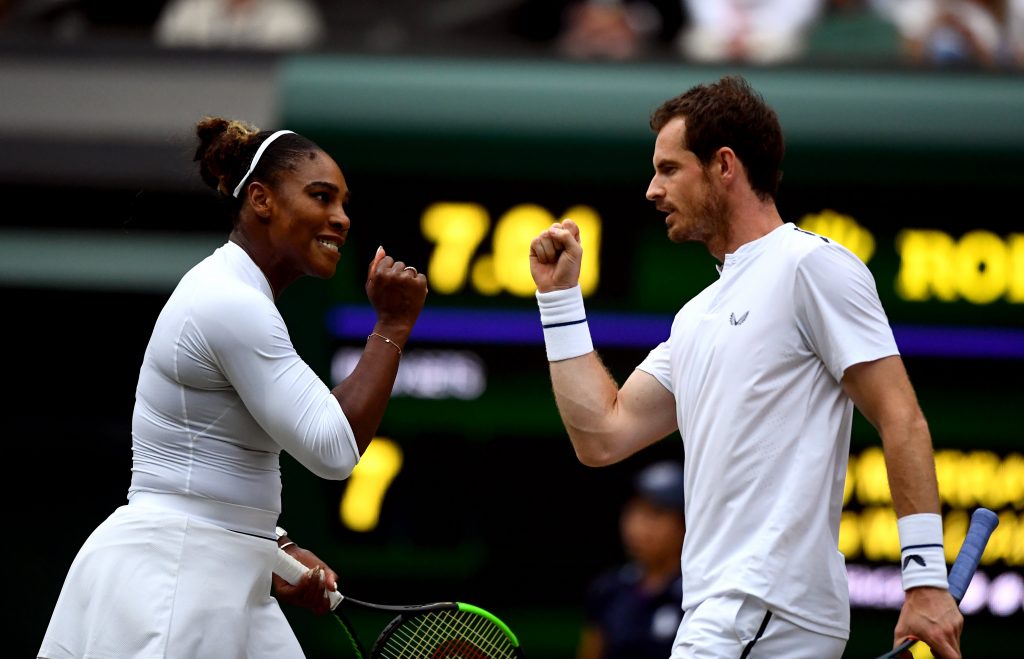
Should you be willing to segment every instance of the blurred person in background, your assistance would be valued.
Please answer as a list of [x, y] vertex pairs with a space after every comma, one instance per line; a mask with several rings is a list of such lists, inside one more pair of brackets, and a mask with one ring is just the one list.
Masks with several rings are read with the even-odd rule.
[[[281, 506], [280, 454], [283, 450], [321, 479], [346, 479], [371, 441], [386, 409], [405, 343], [422, 308], [427, 291], [425, 277], [379, 249], [368, 268], [366, 292], [378, 318], [355, 370], [332, 391], [297, 354], [275, 301], [285, 288], [302, 276], [333, 277], [351, 224], [344, 207], [350, 191], [336, 162], [311, 141], [290, 131], [260, 131], [242, 122], [206, 117], [196, 125], [199, 144], [195, 155], [203, 181], [218, 192], [234, 222], [226, 243], [183, 276], [157, 319], [139, 374], [132, 424], [132, 475], [127, 504], [118, 507], [86, 539], [69, 569], [37, 656], [52, 659], [91, 657], [301, 658], [304, 654], [277, 601], [282, 600], [323, 613], [328, 609], [324, 589], [336, 590], [337, 574], [312, 553], [299, 547], [278, 524]], [[279, 549], [313, 569], [294, 587], [272, 573]]]
[[683, 54], [690, 60], [707, 63], [732, 62], [765, 65], [779, 64], [797, 59], [806, 51], [808, 36], [821, 19], [827, 4], [826, 0], [683, 0], [690, 21], [680, 36], [679, 46]]
[[155, 40], [160, 46], [171, 47], [288, 50], [311, 49], [325, 39], [325, 22], [317, 6], [309, 0], [168, 0], [154, 27]]
[[562, 12], [562, 21], [557, 41], [557, 47], [561, 53], [573, 58], [592, 58], [625, 59], [651, 54], [675, 39], [683, 24], [683, 8], [679, 0], [586, 0], [567, 4]]
[[1006, 31], [1006, 39], [1008, 59], [1013, 66], [1024, 67], [1024, 0], [1007, 0]]
[[683, 470], [680, 464], [669, 460], [648, 465], [634, 477], [632, 496], [627, 500], [620, 515], [619, 528], [623, 547], [629, 559], [628, 563], [598, 576], [591, 585], [585, 600], [585, 621], [576, 659], [667, 659], [671, 653], [672, 643], [682, 617], [682, 580], [680, 558], [685, 532]]
[[1004, 57], [1008, 31], [1004, 26], [1007, 9], [1005, 0], [870, 0], [875, 10], [896, 27], [903, 42], [903, 49], [910, 62], [916, 65], [940, 67], [974, 67], [991, 68], [1000, 64]]
[[[665, 43], [670, 45], [666, 52], [681, 53], [688, 60], [703, 63], [730, 62], [767, 65], [793, 61], [805, 53], [809, 35], [821, 19], [827, 4], [827, 0], [672, 0], [666, 1], [584, 0], [565, 4], [561, 26], [555, 41], [560, 52], [574, 58], [625, 59], [657, 53]], [[548, 2], [548, 7], [559, 4]]]
[[681, 0], [473, 0], [354, 0], [338, 3], [320, 0], [329, 23], [347, 45], [362, 44], [373, 50], [397, 50], [412, 46], [434, 50], [467, 52], [480, 51], [527, 52], [550, 51], [576, 58], [601, 58], [622, 59], [669, 47], [681, 24]]

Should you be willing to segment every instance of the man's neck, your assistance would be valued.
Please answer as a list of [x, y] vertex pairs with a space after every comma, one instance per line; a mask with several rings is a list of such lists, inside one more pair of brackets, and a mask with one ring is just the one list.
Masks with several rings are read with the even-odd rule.
[[725, 255], [733, 253], [746, 244], [763, 237], [784, 223], [772, 199], [765, 201], [753, 197], [752, 201], [736, 205], [726, 218], [725, 234], [708, 245], [709, 251], [719, 262], [723, 262]]

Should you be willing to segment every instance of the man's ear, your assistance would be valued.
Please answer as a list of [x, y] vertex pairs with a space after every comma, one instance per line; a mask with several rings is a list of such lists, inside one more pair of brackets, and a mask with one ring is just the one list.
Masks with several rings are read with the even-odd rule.
[[247, 192], [249, 196], [250, 205], [261, 221], [268, 221], [272, 213], [274, 203], [273, 196], [269, 188], [263, 182], [255, 181], [249, 184]]
[[712, 171], [719, 179], [723, 184], [730, 185], [738, 180], [745, 179], [746, 175], [745, 169], [742, 163], [734, 151], [728, 147], [721, 147], [714, 155], [712, 163]]
[[736, 177], [737, 169], [739, 162], [734, 151], [728, 147], [721, 147], [715, 154], [713, 164], [715, 168], [715, 173], [723, 179], [730, 179]]

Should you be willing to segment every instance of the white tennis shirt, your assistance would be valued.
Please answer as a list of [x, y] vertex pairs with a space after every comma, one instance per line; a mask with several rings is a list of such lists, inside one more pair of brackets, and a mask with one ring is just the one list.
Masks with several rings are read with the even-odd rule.
[[241, 247], [229, 241], [184, 275], [158, 317], [140, 372], [133, 418], [133, 470], [129, 498], [141, 492], [186, 495], [184, 509], [223, 527], [271, 538], [281, 507], [280, 450], [285, 450], [309, 470], [325, 479], [346, 479], [360, 457], [350, 425], [330, 389], [296, 353], [266, 277]]
[[687, 534], [682, 557], [685, 609], [709, 597], [730, 592], [749, 594], [764, 600], [778, 615], [813, 631], [843, 638], [849, 635], [849, 602], [844, 558], [837, 547], [853, 407], [839, 383], [847, 367], [899, 353], [869, 270], [855, 255], [831, 240], [801, 230], [789, 223], [725, 256], [719, 279], [688, 302], [674, 318], [669, 339], [654, 349], [638, 367], [658, 379], [676, 398], [678, 427], [684, 443]]

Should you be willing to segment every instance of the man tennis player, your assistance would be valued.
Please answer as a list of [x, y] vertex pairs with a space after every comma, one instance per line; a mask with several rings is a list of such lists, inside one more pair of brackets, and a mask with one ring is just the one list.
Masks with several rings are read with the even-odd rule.
[[894, 634], [896, 642], [912, 634], [927, 643], [938, 657], [958, 659], [962, 616], [947, 589], [941, 520], [930, 435], [897, 349], [870, 272], [857, 257], [833, 241], [784, 223], [775, 205], [784, 141], [776, 114], [742, 78], [729, 75], [712, 84], [696, 86], [662, 104], [652, 115], [655, 172], [646, 195], [666, 217], [667, 236], [674, 242], [700, 241], [718, 261], [719, 279], [684, 305], [675, 317], [669, 338], [651, 351], [620, 389], [593, 350], [578, 282], [584, 237], [570, 219], [553, 225], [532, 241], [530, 256], [557, 405], [580, 462], [594, 467], [613, 464], [679, 430], [684, 443], [686, 540], [682, 555], [685, 613], [673, 644], [672, 658], [710, 657], [839, 658], [849, 636], [849, 609], [845, 565], [837, 541], [854, 403], [881, 435], [898, 523], [906, 600]]

